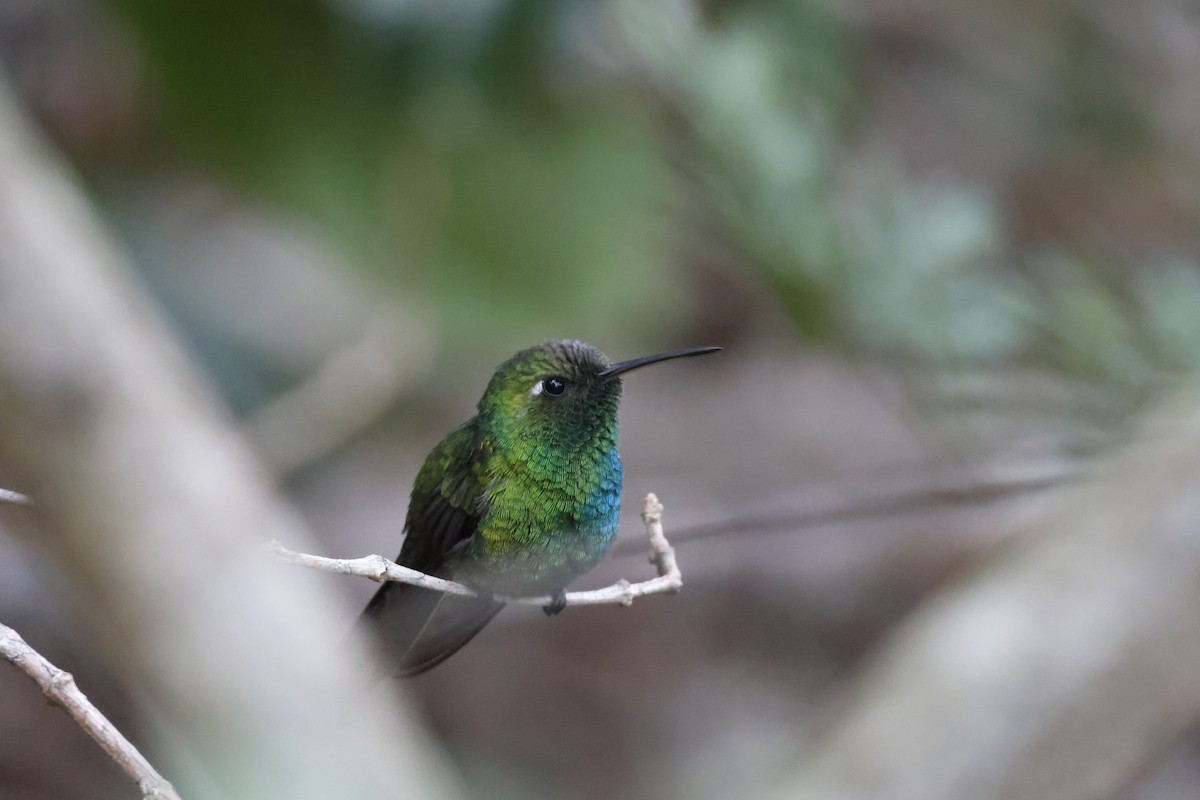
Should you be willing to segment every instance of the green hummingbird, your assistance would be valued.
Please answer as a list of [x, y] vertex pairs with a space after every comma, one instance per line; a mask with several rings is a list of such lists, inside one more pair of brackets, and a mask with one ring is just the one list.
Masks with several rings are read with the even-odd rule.
[[427, 456], [414, 482], [404, 527], [405, 537], [397, 562], [424, 573], [465, 583], [481, 593], [473, 598], [393, 582], [384, 583], [369, 602], [360, 619], [378, 635], [398, 676], [417, 675], [439, 664], [467, 643], [504, 607], [494, 596], [551, 595], [556, 600], [544, 609], [550, 615], [563, 609], [565, 585], [592, 569], [608, 552], [617, 533], [622, 484], [622, 467], [617, 447], [621, 376], [637, 368], [667, 360], [712, 353], [721, 347], [690, 348], [613, 363], [597, 348], [577, 340], [550, 340], [517, 353], [497, 368], [477, 406], [477, 414], [444, 438]]

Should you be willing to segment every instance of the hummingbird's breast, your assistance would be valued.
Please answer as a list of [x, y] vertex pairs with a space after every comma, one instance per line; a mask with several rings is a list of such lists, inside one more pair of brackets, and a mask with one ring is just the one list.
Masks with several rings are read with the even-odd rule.
[[502, 595], [552, 593], [589, 571], [604, 558], [615, 540], [619, 522], [622, 477], [622, 467], [615, 444], [592, 458], [568, 459], [547, 470], [530, 469], [513, 470], [493, 482], [477, 536], [456, 573], [461, 580]]

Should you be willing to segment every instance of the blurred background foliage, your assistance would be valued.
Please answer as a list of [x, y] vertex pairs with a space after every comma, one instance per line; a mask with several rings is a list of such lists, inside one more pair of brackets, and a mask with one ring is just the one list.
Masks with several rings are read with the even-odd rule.
[[[1200, 367], [1200, 12], [1183, 0], [1114, 0], [829, 2], [825, 0], [229, 0], [184, 4], [136, 0], [3, 0], [0, 4], [0, 60], [45, 133], [70, 157], [152, 287], [318, 529], [396, 531], [403, 511], [403, 476], [442, 430], [468, 414], [490, 368], [513, 350], [548, 336], [580, 336], [617, 357], [684, 344], [726, 344], [725, 366], [675, 386], [693, 426], [661, 416], [630, 425], [642, 433], [671, 427], [656, 475], [687, 498], [694, 522], [736, 517], [750, 503], [804, 503], [803, 481], [844, 468], [967, 453], [983, 462], [1021, 442], [1024, 456], [1092, 456], [1113, 443], [1134, 411]], [[881, 599], [845, 577], [843, 544], [832, 545], [794, 604], [752, 592], [745, 601], [789, 634], [820, 640], [808, 699], [827, 691], [874, 638], [953, 567], [943, 540], [918, 546], [903, 556], [874, 544]], [[377, 439], [398, 430], [398, 451], [347, 469], [346, 483], [378, 486], [391, 500], [374, 511], [366, 495], [329, 505], [337, 481], [293, 468], [316, 463], [336, 472], [336, 457], [364, 427]], [[689, 796], [712, 796], [766, 757], [746, 746], [744, 770], [716, 776], [694, 741], [670, 778], [643, 764], [625, 786], [691, 786]], [[532, 777], [536, 789], [589, 797], [596, 766], [555, 764]], [[300, 409], [298, 420], [260, 413], [314, 381], [337, 398]], [[904, 427], [835, 416], [875, 408], [852, 387], [862, 377]], [[730, 551], [687, 561], [720, 586]], [[479, 772], [520, 794], [529, 787], [487, 762]], [[378, 539], [348, 533], [335, 550], [378, 549]], [[702, 475], [728, 505], [680, 488]], [[599, 627], [628, 645], [630, 621]], [[739, 552], [760, 569], [779, 568], [780, 559]], [[430, 699], [435, 720], [465, 710]], [[747, 741], [778, 748], [775, 728]], [[911, 570], [913, 586], [899, 591], [895, 571]], [[475, 739], [458, 753], [469, 764], [482, 746]], [[632, 761], [637, 737], [613, 744]], [[915, 430], [922, 448], [897, 445]], [[745, 699], [762, 712], [766, 692]]]
[[[1193, 236], [1196, 199], [1177, 169], [1196, 160], [1184, 78], [1191, 54], [1155, 46], [1164, 30], [1191, 21], [1186, 5], [1159, 1], [1132, 25], [1107, 3], [827, 4], [813, 0], [757, 2], [611, 2], [348, 0], [191, 4], [10, 0], [4, 57], [53, 132], [71, 149], [150, 274], [186, 258], [164, 240], [163, 195], [206, 186], [224, 201], [268, 210], [330, 250], [340, 280], [367, 294], [412, 298], [433, 314], [448, 358], [497, 340], [497, 353], [557, 332], [595, 339], [619, 352], [645, 342], [699, 335], [736, 336], [757, 324], [764, 304], [785, 315], [800, 338], [865, 357], [903, 358], [956, 387], [988, 392], [987, 374], [1007, 365], [1031, 366], [1092, 387], [1086, 419], [1105, 429], [1199, 357]], [[251, 381], [231, 366], [246, 359], [244, 342], [222, 349], [204, 311], [180, 312], [247, 409], [281, 388], [278, 380]], [[171, 281], [150, 275], [169, 300]]]

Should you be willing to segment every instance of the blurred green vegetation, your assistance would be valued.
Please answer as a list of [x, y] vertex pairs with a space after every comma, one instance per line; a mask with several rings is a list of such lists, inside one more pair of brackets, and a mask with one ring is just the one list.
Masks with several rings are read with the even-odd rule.
[[440, 11], [435, 6], [397, 6], [386, 20], [364, 15], [368, 10], [297, 0], [283, 4], [222, 2], [178, 8], [131, 0], [118, 4], [143, 42], [171, 129], [183, 145], [264, 200], [291, 209], [316, 225], [378, 285], [428, 295], [445, 313], [446, 334], [459, 343], [499, 337], [519, 343], [564, 331], [614, 332], [619, 344], [669, 329], [686, 303], [686, 291], [673, 298], [666, 218], [670, 179], [647, 115], [616, 98], [598, 104], [590, 93], [564, 90], [553, 83], [578, 79], [553, 53], [559, 19], [573, 12], [569, 4], [534, 2], [494, 4], [490, 14]]
[[[119, 167], [146, 175], [190, 162], [261, 206], [284, 209], [333, 246], [354, 285], [432, 308], [447, 353], [508, 350], [545, 336], [578, 335], [617, 353], [708, 334], [760, 336], [764, 319], [790, 319], [793, 338], [931, 375], [934, 387], [971, 386], [978, 405], [1011, 369], [1038, 369], [1078, 389], [1059, 411], [1105, 429], [1200, 363], [1197, 202], [1182, 186], [1198, 162], [1163, 109], [1181, 81], [1141, 22], [1060, 0], [1035, 7], [1016, 0], [959, 10], [916, 0], [901, 10], [790, 0], [684, 2], [489, 0], [450, 4], [424, 0], [229, 0], [184, 6], [139, 0], [113, 0], [112, 10], [139, 57], [145, 151]], [[148, 247], [136, 221], [125, 227], [151, 273], [168, 248]]]

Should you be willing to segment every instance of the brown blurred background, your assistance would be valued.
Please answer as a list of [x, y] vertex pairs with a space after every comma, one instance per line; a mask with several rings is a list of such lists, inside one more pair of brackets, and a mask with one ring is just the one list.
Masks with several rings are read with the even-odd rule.
[[[0, 0], [0, 65], [44, 136], [62, 152], [264, 461], [331, 555], [396, 554], [409, 485], [426, 451], [472, 411], [492, 368], [515, 350], [546, 337], [582, 337], [617, 359], [690, 344], [724, 344], [724, 355], [641, 373], [627, 382], [621, 422], [627, 485], [618, 553], [579, 586], [648, 576], [637, 512], [645, 492], [658, 493], [686, 581], [684, 594], [545, 617], [535, 609], [510, 609], [446, 665], [405, 686], [477, 798], [729, 797], [783, 769], [821, 735], [876, 646], [926, 597], [980, 568], [1100, 458], [1127, 440], [1133, 418], [1200, 365], [1200, 9], [1184, 0], [939, 2], [439, 0], [250, 0], [176, 4], [139, 0]], [[0, 618], [67, 670], [121, 727], [141, 724], [74, 617], [82, 598], [42, 547], [28, 512], [0, 506]], [[135, 797], [120, 773], [13, 669], [0, 669], [0, 798]], [[1151, 758], [1119, 797], [1140, 800], [1195, 798], [1200, 777], [1200, 732]], [[329, 578], [357, 604], [374, 589], [367, 580]]]

